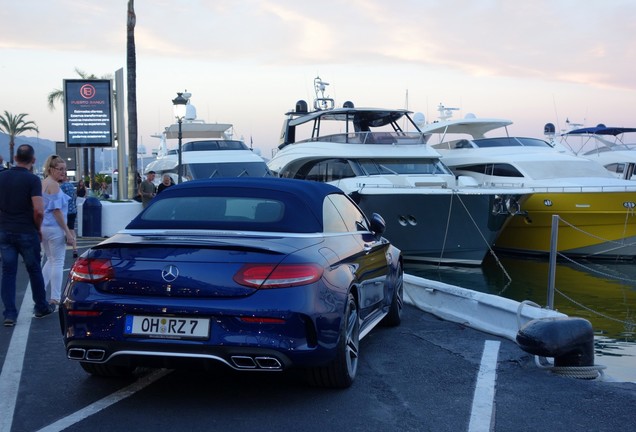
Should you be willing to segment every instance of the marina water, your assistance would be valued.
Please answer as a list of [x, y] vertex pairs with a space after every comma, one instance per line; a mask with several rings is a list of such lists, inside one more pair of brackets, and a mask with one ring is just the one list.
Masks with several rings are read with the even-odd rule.
[[[556, 264], [555, 277], [554, 309], [572, 317], [580, 317], [591, 321], [595, 334], [595, 365], [606, 365], [605, 375], [613, 380], [636, 382], [636, 263], [632, 261], [599, 261], [571, 260], [561, 257]], [[497, 254], [488, 255], [481, 267], [442, 266], [409, 263], [405, 264], [405, 271], [413, 275], [485, 293], [497, 295], [517, 301], [530, 300], [544, 308], [548, 304], [549, 262], [547, 258], [534, 258]]]

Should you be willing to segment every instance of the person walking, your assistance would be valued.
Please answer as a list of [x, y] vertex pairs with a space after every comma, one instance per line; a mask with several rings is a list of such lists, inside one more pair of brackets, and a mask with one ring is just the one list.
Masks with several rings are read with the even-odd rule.
[[158, 185], [157, 190], [157, 194], [161, 193], [164, 190], [169, 187], [174, 185], [175, 184], [169, 174], [163, 174], [162, 178], [162, 182]]
[[78, 252], [77, 248], [75, 227], [77, 215], [77, 191], [75, 187], [68, 181], [68, 177], [65, 172], [63, 176], [62, 182], [60, 183], [60, 187], [63, 192], [68, 195], [70, 199], [68, 203], [67, 224], [68, 228], [73, 234], [74, 243], [73, 246], [73, 257], [76, 258], [78, 257]]
[[42, 185], [39, 178], [31, 172], [35, 159], [34, 148], [26, 143], [17, 147], [14, 167], [0, 172], [0, 249], [2, 260], [1, 296], [4, 307], [4, 327], [14, 327], [18, 314], [16, 306], [16, 282], [18, 263], [18, 255], [22, 257], [29, 276], [34, 305], [34, 315], [38, 318], [44, 317], [54, 312], [55, 308], [47, 303], [41, 264], [40, 230], [44, 214], [44, 206], [42, 194]]
[[156, 195], [156, 188], [153, 182], [155, 177], [155, 171], [149, 171], [146, 175], [146, 179], [139, 184], [139, 189], [138, 191], [141, 196], [143, 209], [144, 207], [145, 209], [150, 202]]
[[66, 173], [66, 164], [61, 156], [53, 155], [48, 157], [44, 166], [45, 177], [42, 181], [42, 187], [44, 206], [44, 216], [42, 224], [42, 244], [47, 259], [42, 269], [45, 286], [50, 285], [50, 303], [55, 306], [59, 304], [63, 280], [63, 272], [66, 249], [66, 245], [75, 246], [74, 234], [67, 225], [67, 219], [70, 197], [61, 190], [59, 182], [63, 179]]

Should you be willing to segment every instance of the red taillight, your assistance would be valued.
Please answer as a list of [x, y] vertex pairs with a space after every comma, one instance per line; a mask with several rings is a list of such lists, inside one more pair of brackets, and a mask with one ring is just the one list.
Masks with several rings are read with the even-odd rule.
[[289, 287], [310, 284], [320, 279], [323, 273], [323, 269], [317, 265], [311, 264], [282, 264], [277, 266], [276, 264], [249, 264], [242, 267], [234, 276], [234, 281], [240, 285], [257, 288], [276, 288]]
[[109, 259], [96, 259], [79, 257], [75, 262], [69, 273], [70, 277], [73, 281], [88, 282], [99, 282], [109, 280], [114, 278], [114, 271]]

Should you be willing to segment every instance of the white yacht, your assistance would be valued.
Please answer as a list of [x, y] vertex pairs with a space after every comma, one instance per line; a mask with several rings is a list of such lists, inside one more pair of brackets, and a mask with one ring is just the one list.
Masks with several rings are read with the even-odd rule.
[[589, 258], [632, 259], [636, 256], [636, 183], [618, 179], [598, 163], [573, 154], [562, 146], [551, 144], [541, 139], [511, 136], [507, 129], [513, 121], [503, 119], [479, 118], [471, 114], [461, 119], [450, 118], [448, 109], [440, 105], [441, 120], [421, 127], [429, 139], [429, 145], [442, 154], [442, 160], [459, 176], [470, 176], [482, 187], [530, 187], [533, 193], [524, 204], [525, 217], [513, 218], [495, 244], [496, 248], [512, 252], [528, 254], [546, 254], [550, 253], [553, 215], [561, 217], [558, 229], [558, 251], [565, 255]]
[[[196, 109], [189, 102], [186, 106], [186, 116], [181, 125], [182, 145], [182, 181], [218, 177], [239, 177], [244, 176], [257, 177], [270, 176], [265, 160], [242, 141], [233, 138], [233, 125], [225, 123], [208, 123], [196, 118]], [[159, 153], [157, 159], [146, 166], [145, 173], [152, 170], [157, 173], [155, 181], [160, 182], [163, 174], [169, 174], [176, 184], [178, 180], [178, 148], [168, 149], [168, 140], [178, 140], [179, 124], [172, 124], [164, 130], [159, 137], [161, 141]], [[184, 93], [185, 97], [189, 100], [189, 93]]]
[[565, 148], [575, 154], [597, 162], [603, 166], [616, 177], [628, 180], [636, 180], [636, 128], [620, 127], [610, 127], [600, 124], [594, 127], [580, 127], [567, 130], [558, 135], [555, 132], [555, 126], [551, 123], [547, 123], [544, 128], [544, 133], [548, 140]]
[[527, 190], [501, 190], [479, 188], [472, 178], [465, 176], [456, 177], [440, 160], [439, 153], [427, 147], [423, 136], [411, 117], [411, 112], [401, 109], [357, 108], [350, 102], [345, 102], [342, 108], [336, 108], [334, 100], [324, 95], [327, 84], [318, 77], [314, 82], [316, 97], [313, 110], [309, 112], [306, 101], [299, 101], [294, 110], [286, 114], [278, 150], [268, 163], [269, 169], [279, 176], [332, 183], [351, 195], [367, 215], [377, 211], [386, 220], [385, 236], [401, 249], [406, 259], [427, 262], [479, 265], [509, 219], [519, 211]]

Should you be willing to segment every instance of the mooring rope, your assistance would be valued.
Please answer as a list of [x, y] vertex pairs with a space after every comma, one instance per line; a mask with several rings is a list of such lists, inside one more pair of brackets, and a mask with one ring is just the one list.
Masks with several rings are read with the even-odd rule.
[[498, 266], [502, 271], [505, 275], [508, 280], [508, 283], [500, 293], [504, 291], [508, 286], [512, 280], [512, 279], [495, 253], [495, 252], [487, 240], [469, 211], [468, 210], [460, 195], [456, 194], [459, 201], [468, 215], [471, 221], [477, 230], [477, 231], [487, 246], [489, 252], [494, 258]]
[[586, 366], [576, 367], [558, 367], [555, 366], [550, 369], [552, 373], [564, 376], [580, 379], [593, 379], [602, 378], [604, 375], [603, 371], [607, 368], [603, 365]]
[[592, 273], [596, 273], [605, 277], [610, 278], [621, 281], [628, 282], [636, 284], [636, 280], [617, 276], [597, 270], [585, 265], [580, 263], [565, 255], [557, 251], [558, 256], [568, 261], [573, 264], [582, 268]]
[[[623, 320], [612, 317], [597, 311], [577, 301], [567, 295], [555, 287], [554, 290], [564, 298], [570, 302], [583, 309], [598, 316], [602, 317], [608, 320], [623, 324], [625, 328], [632, 329], [636, 327], [636, 321], [633, 319]], [[576, 261], [560, 252], [556, 252], [558, 256], [575, 265], [582, 268], [591, 273], [595, 273], [604, 277], [624, 282], [632, 283], [636, 284], [636, 280], [618, 276], [603, 272], [592, 268]], [[574, 229], [591, 237], [604, 241], [625, 246], [630, 246], [636, 243], [627, 244], [623, 242], [619, 242], [601, 238], [583, 230], [571, 224], [559, 216], [557, 215], [558, 219]], [[626, 222], [629, 215], [629, 211], [626, 214]]]
[[603, 377], [606, 366], [602, 365], [584, 366], [555, 366], [544, 357], [539, 356], [535, 356], [535, 364], [540, 368], [548, 370], [553, 373], [559, 375], [579, 379], [586, 379], [591, 380]]
[[[607, 239], [588, 232], [584, 230], [573, 225], [564, 219], [557, 215], [558, 219], [571, 228], [582, 233], [599, 240], [606, 242], [611, 243], [625, 247], [626, 246], [632, 246], [636, 245], [636, 242], [627, 243], [619, 241]], [[625, 223], [624, 230], [624, 234], [625, 236], [626, 224]], [[627, 217], [629, 215], [626, 215], [626, 219]]]
[[441, 251], [440, 252], [440, 259], [438, 265], [441, 265], [442, 260], [445, 249], [450, 222], [451, 218], [453, 202], [453, 196], [455, 193], [453, 190], [453, 194], [451, 194], [450, 198], [450, 202], [448, 212], [447, 221], [444, 234], [444, 238]]
[[[580, 379], [592, 379], [601, 378], [603, 375], [603, 371], [607, 367], [602, 365], [586, 366], [554, 366], [546, 357], [534, 355], [535, 364], [540, 368], [548, 370], [555, 374]], [[519, 331], [522, 327], [521, 318], [521, 311], [526, 304], [534, 307], [541, 308], [539, 305], [529, 300], [525, 300], [520, 303], [517, 309], [517, 320]]]
[[578, 302], [565, 294], [556, 288], [554, 290], [569, 301], [583, 309], [602, 317], [609, 320], [620, 323], [628, 327], [634, 328], [636, 326], [636, 322], [632, 320], [626, 321], [628, 320], [623, 320], [611, 317], [607, 315], [597, 311]]

